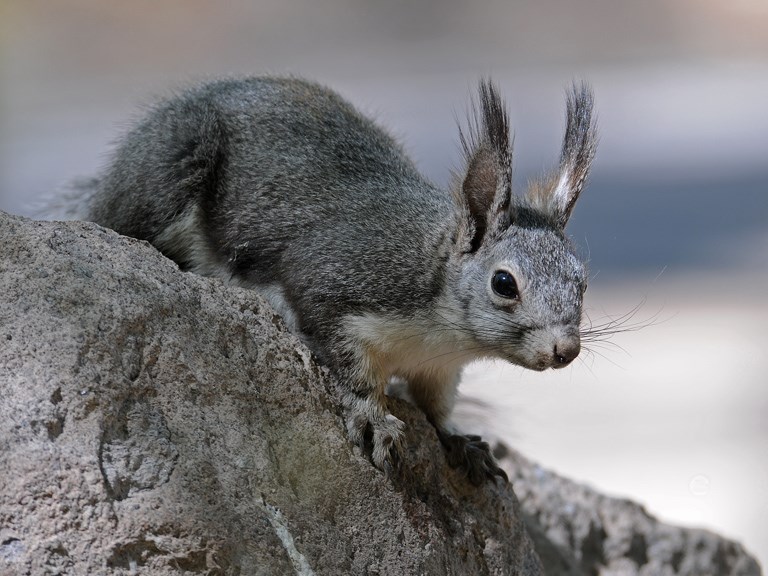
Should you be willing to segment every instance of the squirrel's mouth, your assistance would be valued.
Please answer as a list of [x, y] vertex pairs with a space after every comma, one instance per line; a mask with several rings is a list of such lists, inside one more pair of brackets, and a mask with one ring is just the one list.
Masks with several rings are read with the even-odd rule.
[[532, 359], [522, 358], [518, 356], [510, 357], [504, 358], [508, 361], [523, 368], [534, 371], [541, 372], [554, 367], [549, 360], [541, 357], [539, 357]]
[[564, 356], [554, 353], [550, 355], [543, 354], [539, 355], [532, 359], [522, 359], [520, 358], [510, 359], [511, 362], [530, 370], [541, 372], [550, 369], [561, 369], [570, 365], [576, 356]]
[[550, 367], [556, 370], [564, 368], [568, 366], [572, 363], [573, 359], [569, 359], [560, 357], [556, 357], [555, 361]]

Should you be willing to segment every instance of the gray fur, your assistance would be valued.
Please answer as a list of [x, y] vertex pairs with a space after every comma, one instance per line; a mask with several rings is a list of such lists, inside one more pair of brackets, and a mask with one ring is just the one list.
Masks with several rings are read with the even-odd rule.
[[[426, 181], [391, 137], [329, 89], [300, 79], [261, 77], [217, 81], [194, 88], [158, 104], [125, 136], [95, 187], [87, 217], [122, 233], [150, 241], [183, 268], [224, 279], [262, 291], [335, 374], [347, 412], [347, 423], [352, 439], [371, 448], [374, 464], [385, 469], [396, 456], [404, 424], [386, 411], [385, 387], [395, 377], [435, 425], [454, 465], [464, 467], [473, 483], [502, 473], [479, 437], [458, 435], [449, 420], [462, 367], [474, 358], [497, 357], [537, 370], [565, 365], [578, 354], [582, 298], [587, 274], [562, 232], [593, 158], [594, 137], [589, 90], [574, 90], [568, 101], [568, 121], [559, 171], [520, 198], [511, 193], [511, 147], [505, 106], [491, 82], [481, 82], [479, 102], [463, 140], [467, 167], [450, 194]], [[498, 269], [512, 273], [519, 289], [519, 299], [504, 299], [493, 292], [490, 280]]]

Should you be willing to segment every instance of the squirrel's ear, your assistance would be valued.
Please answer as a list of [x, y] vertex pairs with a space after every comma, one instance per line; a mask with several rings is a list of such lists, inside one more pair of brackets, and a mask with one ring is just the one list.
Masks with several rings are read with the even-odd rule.
[[545, 182], [536, 183], [530, 187], [527, 194], [530, 202], [534, 207], [551, 216], [560, 228], [564, 228], [587, 178], [597, 145], [596, 122], [593, 116], [593, 93], [587, 84], [573, 85], [566, 95], [566, 127], [559, 166], [556, 172]]
[[478, 249], [484, 240], [505, 230], [510, 224], [511, 181], [512, 171], [512, 153], [507, 112], [495, 86], [488, 80], [482, 80], [479, 89], [479, 103], [474, 105], [469, 115], [467, 132], [460, 130], [460, 138], [465, 160], [465, 171], [459, 177], [460, 183], [455, 187], [459, 202], [463, 207], [467, 218], [466, 229], [469, 250], [473, 252]]

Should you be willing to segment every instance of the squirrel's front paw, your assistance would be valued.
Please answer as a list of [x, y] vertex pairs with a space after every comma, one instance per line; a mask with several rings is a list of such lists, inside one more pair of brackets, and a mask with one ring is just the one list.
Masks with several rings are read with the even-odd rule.
[[384, 412], [379, 408], [367, 402], [357, 404], [353, 409], [348, 409], [347, 424], [348, 432], [352, 441], [357, 444], [365, 451], [370, 450], [371, 459], [376, 467], [387, 472], [397, 465], [402, 442], [404, 423], [393, 415]]
[[479, 486], [486, 480], [499, 477], [508, 483], [508, 477], [505, 471], [498, 466], [488, 443], [482, 440], [480, 436], [455, 434], [438, 431], [438, 435], [447, 452], [447, 459], [450, 466], [454, 468], [459, 468], [463, 470], [473, 485]]

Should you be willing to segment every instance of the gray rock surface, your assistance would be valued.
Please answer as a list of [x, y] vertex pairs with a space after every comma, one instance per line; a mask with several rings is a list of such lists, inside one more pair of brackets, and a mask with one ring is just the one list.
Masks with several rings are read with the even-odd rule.
[[499, 574], [534, 575], [542, 573], [511, 486], [489, 484], [478, 491], [447, 465], [435, 433], [417, 409], [393, 401], [393, 411], [409, 425], [402, 470], [388, 479], [348, 442], [329, 378], [257, 294], [183, 272], [146, 243], [122, 237], [93, 224], [36, 222], [0, 214], [0, 574], [331, 574]]
[[523, 507], [509, 486], [489, 485], [477, 490], [448, 466], [434, 432], [418, 410], [393, 399], [392, 410], [409, 425], [401, 470], [386, 478], [349, 444], [328, 375], [256, 294], [183, 272], [147, 244], [87, 223], [36, 222], [0, 213], [0, 575], [9, 574], [330, 574], [420, 574], [681, 575], [760, 575], [759, 567], [739, 545], [704, 531], [677, 528], [659, 523], [636, 504], [606, 497], [546, 471], [505, 447], [497, 449]]

